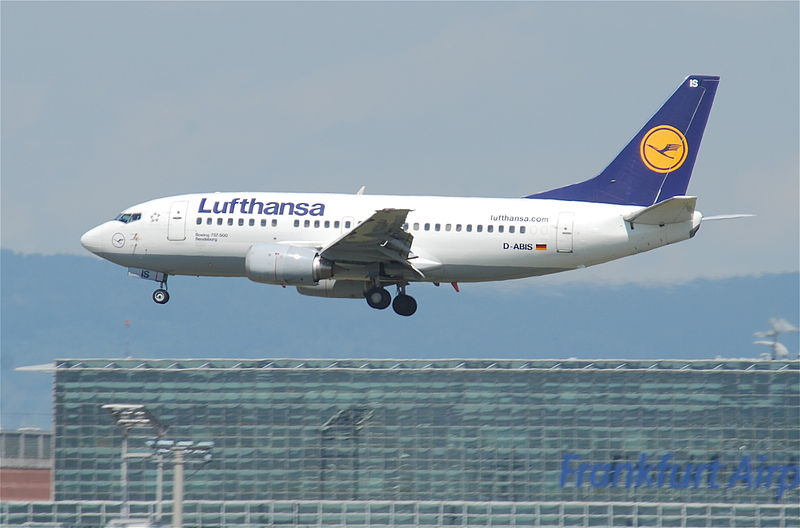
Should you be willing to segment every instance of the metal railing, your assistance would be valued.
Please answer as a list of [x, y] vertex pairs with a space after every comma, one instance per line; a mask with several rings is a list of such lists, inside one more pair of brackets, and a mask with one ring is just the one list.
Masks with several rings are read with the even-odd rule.
[[[343, 526], [432, 527], [467, 526], [540, 527], [592, 526], [671, 527], [689, 528], [710, 526], [790, 528], [800, 525], [800, 506], [793, 504], [653, 503], [617, 502], [482, 502], [460, 501], [185, 501], [184, 506], [184, 526], [200, 528], [235, 528], [263, 526], [304, 527]], [[0, 504], [1, 528], [59, 523], [63, 528], [103, 528], [121, 514], [121, 503], [109, 501], [63, 501], [59, 502], [9, 502]], [[155, 502], [131, 502], [131, 515], [140, 518], [151, 518], [155, 513]]]

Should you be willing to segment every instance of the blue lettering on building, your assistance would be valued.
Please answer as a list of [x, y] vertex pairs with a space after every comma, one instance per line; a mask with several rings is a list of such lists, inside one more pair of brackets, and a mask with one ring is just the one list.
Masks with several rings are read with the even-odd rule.
[[[561, 466], [560, 487], [574, 486], [579, 487], [586, 485], [599, 488], [617, 487], [634, 488], [638, 487], [657, 488], [667, 487], [677, 489], [692, 488], [733, 489], [738, 487], [775, 489], [775, 500], [780, 500], [787, 491], [800, 487], [800, 464], [769, 464], [767, 455], [759, 455], [755, 460], [749, 456], [743, 456], [737, 464], [725, 468], [716, 456], [707, 463], [676, 462], [673, 454], [665, 454], [660, 457], [651, 457], [644, 453], [640, 454], [637, 462], [622, 462], [618, 460], [602, 463], [590, 463], [582, 461], [583, 456], [569, 453], [563, 456]], [[731, 474], [726, 480], [722, 476], [722, 472]]]
[[248, 198], [242, 199], [237, 197], [227, 201], [215, 201], [212, 206], [206, 198], [202, 198], [197, 213], [232, 214], [260, 214], [267, 215], [324, 216], [325, 204], [321, 203], [310, 204], [305, 202], [261, 202], [254, 198]]

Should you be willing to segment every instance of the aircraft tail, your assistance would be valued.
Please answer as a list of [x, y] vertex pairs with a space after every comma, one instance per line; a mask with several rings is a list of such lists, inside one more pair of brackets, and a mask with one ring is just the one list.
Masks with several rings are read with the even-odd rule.
[[649, 206], [676, 196], [685, 195], [719, 81], [719, 76], [694, 75], [686, 78], [673, 94], [602, 173], [594, 178], [575, 184], [527, 196], [529, 198], [595, 202], [625, 205]]

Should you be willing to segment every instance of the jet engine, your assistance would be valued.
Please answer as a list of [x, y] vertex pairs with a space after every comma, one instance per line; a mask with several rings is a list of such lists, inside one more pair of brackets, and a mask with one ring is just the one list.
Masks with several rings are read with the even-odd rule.
[[341, 298], [364, 299], [367, 284], [363, 281], [326, 279], [318, 281], [318, 284], [307, 286], [297, 286], [298, 293], [308, 296], [332, 298]]
[[261, 283], [283, 285], [315, 285], [321, 280], [331, 278], [333, 271], [332, 262], [321, 258], [314, 249], [268, 243], [259, 243], [251, 246], [246, 255], [245, 266], [246, 276], [252, 281]]

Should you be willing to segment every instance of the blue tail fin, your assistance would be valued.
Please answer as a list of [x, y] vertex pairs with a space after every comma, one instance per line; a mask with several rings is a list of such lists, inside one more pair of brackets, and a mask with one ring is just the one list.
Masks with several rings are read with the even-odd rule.
[[695, 75], [685, 79], [674, 93], [603, 172], [596, 177], [583, 182], [528, 196], [526, 198], [550, 199], [647, 206], [663, 201], [671, 197], [685, 195], [719, 80], [718, 76]]

